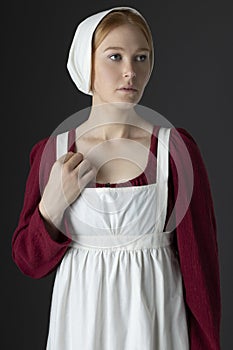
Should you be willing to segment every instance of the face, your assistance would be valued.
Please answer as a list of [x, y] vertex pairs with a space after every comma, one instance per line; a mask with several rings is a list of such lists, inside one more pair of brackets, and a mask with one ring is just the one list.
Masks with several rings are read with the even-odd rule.
[[145, 37], [141, 30], [132, 24], [126, 24], [113, 29], [105, 38], [96, 50], [94, 57], [93, 72], [93, 104], [111, 103], [116, 102], [139, 103], [150, 76], [149, 46]]

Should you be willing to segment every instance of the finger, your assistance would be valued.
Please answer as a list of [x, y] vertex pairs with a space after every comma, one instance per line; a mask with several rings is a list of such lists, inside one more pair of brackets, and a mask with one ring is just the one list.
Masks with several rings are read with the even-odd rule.
[[79, 165], [79, 163], [83, 161], [83, 154], [79, 152], [75, 153], [73, 153], [73, 154], [66, 162], [66, 164], [69, 170], [73, 170], [75, 168]]
[[81, 179], [84, 175], [86, 173], [91, 170], [91, 166], [90, 162], [86, 159], [84, 159], [75, 170], [75, 172], [76, 172], [79, 179]]
[[82, 190], [94, 177], [95, 179], [96, 174], [96, 170], [95, 168], [91, 168], [79, 181], [80, 190]]
[[87, 172], [91, 170], [92, 166], [90, 162], [86, 157], [79, 165], [75, 170], [78, 174], [79, 179], [81, 177]]
[[65, 163], [66, 162], [73, 156], [74, 152], [69, 152], [65, 154], [59, 158], [58, 159], [59, 162], [61, 163]]

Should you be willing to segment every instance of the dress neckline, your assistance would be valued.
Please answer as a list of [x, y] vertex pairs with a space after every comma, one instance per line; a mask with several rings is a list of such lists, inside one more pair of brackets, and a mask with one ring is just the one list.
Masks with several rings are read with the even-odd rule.
[[[103, 187], [106, 188], [126, 186], [131, 183], [132, 184], [136, 182], [140, 183], [140, 187], [146, 184], [144, 183], [147, 182], [145, 174], [149, 172], [150, 172], [151, 162], [152, 164], [155, 160], [154, 159], [157, 147], [156, 148], [157, 144], [156, 139], [157, 139], [158, 133], [160, 126], [156, 125], [154, 125], [152, 131], [150, 141], [150, 145], [148, 153], [147, 163], [145, 168], [140, 174], [135, 177], [123, 182], [117, 183], [103, 183], [92, 181], [90, 182], [94, 187], [99, 188]], [[76, 152], [75, 139], [75, 129], [73, 129], [69, 131], [68, 140], [69, 147], [69, 151], [71, 151]]]

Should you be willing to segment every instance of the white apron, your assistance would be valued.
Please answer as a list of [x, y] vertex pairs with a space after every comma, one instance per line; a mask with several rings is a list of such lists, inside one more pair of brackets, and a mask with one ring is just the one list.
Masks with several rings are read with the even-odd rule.
[[[168, 196], [169, 150], [170, 129], [161, 127], [158, 134], [157, 171], [156, 183], [141, 186], [85, 188], [67, 212], [67, 220], [73, 241], [57, 270], [53, 291], [47, 345], [47, 350], [188, 350], [189, 346], [186, 313], [183, 297], [182, 280], [179, 264], [172, 245], [172, 232], [163, 232], [166, 217]], [[68, 131], [57, 136], [57, 158], [67, 152]]]

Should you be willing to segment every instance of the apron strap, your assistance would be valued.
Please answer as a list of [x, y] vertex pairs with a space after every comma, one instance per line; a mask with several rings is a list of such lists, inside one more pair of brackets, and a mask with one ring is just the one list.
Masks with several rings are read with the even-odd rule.
[[157, 182], [161, 182], [168, 181], [169, 169], [169, 146], [170, 128], [160, 127], [158, 134], [158, 139], [157, 160], [157, 177], [156, 175]]
[[162, 232], [164, 228], [166, 219], [167, 212], [168, 196], [168, 187], [169, 165], [169, 148], [170, 128], [160, 127], [158, 134], [157, 158], [157, 173], [156, 177], [157, 181], [156, 210], [156, 217], [155, 230], [158, 232]]
[[56, 137], [56, 159], [60, 158], [63, 155], [67, 153], [68, 145], [68, 136], [69, 132], [67, 131], [61, 134], [58, 134]]

